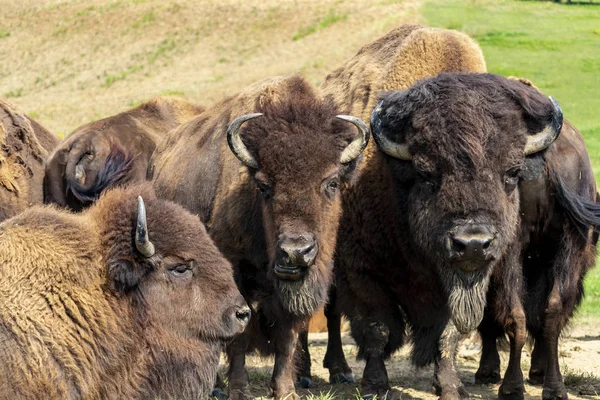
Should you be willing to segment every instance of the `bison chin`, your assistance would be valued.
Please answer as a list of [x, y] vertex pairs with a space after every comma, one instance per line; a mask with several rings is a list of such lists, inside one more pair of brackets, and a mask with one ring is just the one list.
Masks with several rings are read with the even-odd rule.
[[484, 310], [486, 303], [486, 296], [491, 274], [492, 268], [486, 268], [482, 270], [473, 272], [467, 272], [459, 271], [452, 268], [441, 273], [442, 281], [445, 287], [448, 297], [448, 306], [451, 314], [451, 318], [459, 332], [463, 334], [469, 333], [478, 327], [483, 317]]
[[312, 316], [319, 308], [323, 306], [327, 300], [328, 290], [331, 283], [331, 267], [327, 268], [321, 268], [316, 264], [309, 268], [303, 278], [299, 280], [286, 280], [275, 278], [275, 283], [283, 308], [292, 315], [303, 318]]

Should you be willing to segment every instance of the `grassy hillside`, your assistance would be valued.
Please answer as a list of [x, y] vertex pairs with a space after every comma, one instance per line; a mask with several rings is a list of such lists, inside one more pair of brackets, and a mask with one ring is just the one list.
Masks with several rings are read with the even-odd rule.
[[264, 77], [282, 74], [301, 73], [316, 83], [363, 45], [402, 23], [419, 21], [418, 1], [395, 1], [383, 0], [372, 2], [357, 0], [312, 2], [285, 0], [182, 0], [165, 2], [161, 0], [42, 0], [36, 1], [2, 0], [0, 17], [0, 93], [56, 133], [67, 134], [79, 125], [120, 111], [158, 94], [182, 95], [200, 104], [208, 105]]

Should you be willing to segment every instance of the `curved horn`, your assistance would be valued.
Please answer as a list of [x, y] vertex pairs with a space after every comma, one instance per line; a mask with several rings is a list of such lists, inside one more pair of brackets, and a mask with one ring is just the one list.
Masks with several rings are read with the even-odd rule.
[[229, 147], [236, 157], [245, 165], [256, 169], [258, 168], [258, 164], [255, 158], [251, 154], [241, 139], [239, 130], [243, 123], [249, 120], [264, 115], [261, 113], [254, 113], [241, 116], [235, 119], [227, 128], [227, 139]]
[[553, 107], [553, 114], [552, 121], [540, 132], [533, 135], [528, 135], [527, 142], [524, 148], [524, 155], [530, 155], [536, 153], [549, 147], [559, 136], [563, 122], [563, 114], [561, 109], [557, 102], [549, 95], [549, 99]]
[[347, 115], [337, 115], [336, 118], [349, 122], [356, 126], [359, 132], [355, 139], [345, 148], [340, 157], [340, 163], [346, 164], [352, 161], [358, 157], [366, 147], [369, 141], [370, 136], [368, 127], [366, 125], [362, 120], [356, 117]]
[[135, 242], [137, 250], [144, 256], [148, 258], [153, 256], [155, 253], [155, 249], [153, 244], [149, 239], [148, 234], [146, 216], [146, 211], [145, 207], [144, 202], [141, 196], [138, 196], [138, 212], [136, 232]]
[[381, 126], [380, 113], [382, 109], [383, 101], [380, 101], [372, 112], [370, 121], [372, 133], [375, 141], [380, 149], [385, 153], [392, 157], [399, 159], [408, 161], [412, 160], [412, 156], [409, 151], [407, 143], [397, 143], [388, 139], [385, 135]]

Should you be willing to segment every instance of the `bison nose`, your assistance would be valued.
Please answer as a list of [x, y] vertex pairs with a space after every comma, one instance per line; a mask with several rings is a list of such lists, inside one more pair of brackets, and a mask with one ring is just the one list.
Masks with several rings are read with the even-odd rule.
[[251, 310], [247, 305], [242, 307], [235, 312], [235, 316], [240, 323], [245, 327], [248, 323], [250, 320], [251, 314]]
[[304, 235], [293, 238], [289, 237], [281, 240], [278, 247], [279, 251], [278, 264], [283, 267], [295, 268], [298, 267], [308, 267], [312, 265], [317, 254], [317, 244], [313, 235]]
[[275, 274], [281, 279], [294, 280], [299, 280], [304, 276], [306, 269], [314, 263], [318, 250], [318, 246], [316, 241], [314, 235], [302, 235], [294, 237], [286, 236], [280, 238], [277, 248], [274, 270]]
[[481, 268], [494, 258], [494, 253], [496, 245], [496, 238], [489, 228], [483, 225], [466, 225], [458, 227], [454, 232], [449, 234], [447, 242], [447, 249], [449, 257], [452, 261], [459, 262], [462, 269], [469, 270], [475, 270]]

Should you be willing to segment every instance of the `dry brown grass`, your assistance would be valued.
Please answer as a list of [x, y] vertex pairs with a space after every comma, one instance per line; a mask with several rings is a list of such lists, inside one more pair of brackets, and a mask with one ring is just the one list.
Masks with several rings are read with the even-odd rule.
[[420, 0], [396, 1], [339, 0], [335, 1], [287, 0], [181, 0], [177, 1], [143, 0], [3, 0], [0, 20], [0, 96], [7, 97], [55, 133], [66, 134], [83, 123], [116, 113], [158, 94], [182, 95], [200, 104], [208, 105], [264, 77], [282, 74], [300, 73], [316, 84], [330, 71], [352, 55], [363, 45], [402, 23], [419, 22]]

